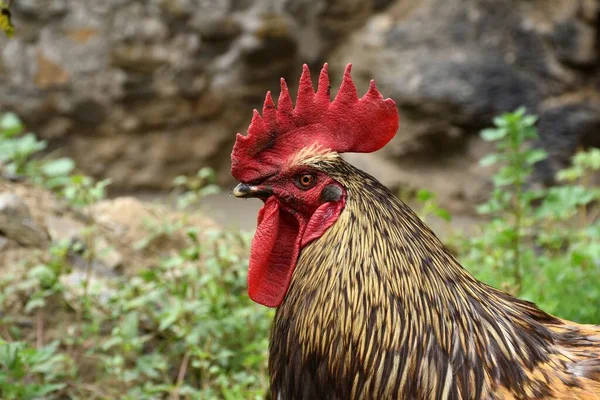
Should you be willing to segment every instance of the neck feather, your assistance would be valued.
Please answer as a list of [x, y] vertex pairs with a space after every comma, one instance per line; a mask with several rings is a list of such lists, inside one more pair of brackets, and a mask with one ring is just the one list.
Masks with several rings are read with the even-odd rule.
[[402, 202], [375, 179], [338, 158], [332, 162], [322, 163], [319, 167], [346, 187], [348, 196], [346, 207], [335, 224], [319, 239], [303, 249], [287, 297], [279, 311], [277, 321], [291, 321], [307, 354], [312, 352], [328, 355], [334, 359], [330, 368], [348, 369], [358, 359], [364, 364], [367, 371], [380, 368], [383, 375], [377, 375], [384, 385], [386, 375], [402, 376], [399, 385], [406, 385], [403, 393], [415, 393], [419, 390], [445, 391], [452, 390], [475, 394], [485, 392], [484, 379], [500, 382], [507, 387], [518, 387], [527, 377], [526, 369], [548, 360], [554, 338], [547, 324], [560, 324], [559, 320], [541, 311], [531, 303], [519, 300], [479, 282], [463, 268], [429, 228]]

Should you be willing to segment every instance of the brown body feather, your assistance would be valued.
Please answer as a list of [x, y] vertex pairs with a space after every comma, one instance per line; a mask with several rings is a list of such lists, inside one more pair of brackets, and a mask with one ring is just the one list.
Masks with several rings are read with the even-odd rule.
[[342, 184], [347, 190], [346, 207], [334, 225], [319, 239], [302, 250], [287, 296], [277, 312], [272, 332], [269, 367], [273, 399], [600, 399], [600, 328], [567, 322], [546, 314], [531, 303], [517, 299], [478, 281], [465, 270], [432, 232], [413, 212], [375, 179], [346, 163], [335, 153], [303, 155], [294, 161], [325, 172]]

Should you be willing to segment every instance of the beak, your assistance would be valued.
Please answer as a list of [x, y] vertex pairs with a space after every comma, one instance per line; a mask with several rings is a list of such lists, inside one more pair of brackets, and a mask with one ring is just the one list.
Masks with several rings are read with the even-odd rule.
[[239, 183], [232, 191], [232, 193], [235, 197], [242, 198], [250, 198], [254, 197], [259, 198], [267, 198], [272, 194], [272, 190], [266, 187], [252, 186], [243, 183]]

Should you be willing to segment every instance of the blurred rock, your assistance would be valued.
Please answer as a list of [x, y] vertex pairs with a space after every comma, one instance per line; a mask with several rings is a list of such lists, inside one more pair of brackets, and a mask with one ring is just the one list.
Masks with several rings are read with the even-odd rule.
[[268, 0], [262, 1], [198, 0], [151, 0], [143, 3], [118, 0], [47, 1], [23, 0], [14, 3], [13, 11], [17, 32], [15, 39], [0, 43], [0, 104], [23, 117], [28, 127], [73, 158], [82, 169], [99, 177], [112, 177], [115, 187], [131, 189], [144, 188], [162, 189], [169, 187], [174, 177], [183, 173], [193, 173], [206, 164], [220, 167], [222, 158], [227, 158], [236, 132], [245, 130], [253, 108], [260, 107], [265, 90], [276, 88], [281, 74], [296, 80], [302, 62], [318, 63], [343, 36], [363, 23], [376, 9], [380, 9], [390, 1], [360, 0]]
[[[541, 146], [551, 149], [552, 159], [540, 167], [540, 176], [550, 176], [579, 145], [594, 145], [596, 100], [582, 99], [600, 89], [599, 3], [595, 0], [510, 0], [339, 0], [150, 0], [144, 3], [119, 0], [69, 2], [62, 0], [14, 2], [14, 19], [18, 28], [16, 38], [0, 43], [0, 104], [24, 117], [28, 127], [50, 141], [50, 147], [71, 156], [86, 173], [112, 178], [116, 189], [167, 189], [176, 175], [193, 173], [206, 164], [217, 168], [221, 183], [229, 183], [229, 156], [236, 133], [246, 130], [253, 108], [260, 108], [266, 90], [278, 91], [278, 77], [286, 77], [293, 95], [302, 63], [308, 63], [314, 72], [328, 60], [335, 90], [346, 62], [354, 63], [353, 75], [361, 92], [366, 90], [370, 78], [374, 77], [383, 93], [397, 100], [401, 116], [400, 133], [384, 151], [364, 157], [379, 160], [365, 165], [390, 165], [390, 169], [381, 168], [381, 177], [395, 186], [425, 186], [448, 193], [454, 203], [468, 203], [486, 193], [488, 172], [479, 173], [476, 156], [486, 147], [473, 136], [490, 123], [493, 116], [523, 105], [540, 116]], [[423, 178], [424, 169], [436, 179]]]
[[45, 220], [48, 232], [51, 238], [54, 242], [82, 240], [83, 236], [83, 232], [86, 226], [83, 222], [75, 220], [75, 219], [63, 216], [59, 216], [50, 214], [46, 216], [46, 220]]
[[[470, 150], [479, 139], [471, 139], [484, 127], [490, 124], [493, 116], [524, 106], [531, 112], [540, 114], [540, 146], [551, 150], [549, 164], [564, 163], [579, 145], [598, 145], [598, 109], [588, 94], [600, 89], [599, 47], [597, 41], [600, 25], [598, 10], [588, 1], [512, 1], [509, 8], [504, 1], [454, 0], [430, 0], [417, 3], [406, 0], [397, 0], [382, 14], [370, 18], [364, 27], [357, 30], [329, 56], [331, 74], [340, 77], [346, 63], [353, 62], [353, 72], [359, 91], [366, 91], [369, 79], [374, 76], [381, 91], [396, 100], [401, 115], [400, 130], [390, 145], [379, 153], [395, 168], [387, 170], [396, 186], [424, 186], [440, 193], [445, 202], [461, 197], [469, 203], [486, 193], [489, 170], [482, 174], [477, 166], [477, 159]], [[548, 102], [565, 96], [570, 100], [566, 103]], [[373, 163], [366, 162], [366, 169], [371, 170]], [[551, 176], [554, 168], [545, 168]], [[426, 170], [430, 179], [421, 175]]]
[[32, 220], [28, 207], [20, 197], [10, 192], [0, 192], [0, 232], [5, 236], [14, 240], [24, 246], [42, 247], [49, 241], [46, 232]]
[[90, 233], [89, 224], [86, 224], [74, 218], [64, 215], [59, 216], [53, 215], [46, 215], [46, 222], [47, 229], [53, 242], [68, 242], [75, 248], [80, 249], [76, 252], [73, 252], [70, 257], [72, 264], [83, 269], [87, 268], [89, 259], [87, 251], [93, 251], [92, 262], [91, 268], [96, 274], [107, 275], [113, 274], [114, 270], [122, 265], [123, 261], [123, 257], [99, 232]]
[[201, 234], [206, 230], [217, 226], [213, 221], [199, 214], [184, 214], [172, 211], [165, 207], [149, 204], [132, 197], [122, 197], [111, 200], [102, 201], [93, 207], [93, 212], [97, 222], [106, 228], [108, 233], [107, 237], [125, 257], [130, 264], [132, 259], [142, 255], [151, 256], [153, 260], [147, 259], [136, 264], [141, 265], [157, 262], [156, 255], [163, 255], [167, 252], [183, 248], [186, 244], [185, 232], [176, 231], [171, 235], [167, 233], [171, 228], [178, 226], [184, 221], [190, 226], [198, 228]]
[[551, 37], [556, 49], [556, 53], [559, 60], [563, 63], [581, 67], [592, 66], [596, 64], [598, 60], [598, 55], [596, 49], [597, 43], [597, 27], [589, 25], [585, 22], [577, 20], [568, 20], [564, 22], [557, 23]]
[[2, 251], [8, 247], [10, 243], [9, 239], [6, 237], [2, 235], [0, 235], [0, 251]]
[[22, 14], [28, 17], [44, 20], [64, 15], [68, 10], [67, 0], [55, 0], [51, 1], [43, 0], [22, 0], [13, 3], [14, 11]]
[[555, 174], [561, 169], [568, 166], [571, 155], [580, 148], [595, 147], [600, 147], [600, 96], [596, 94], [579, 94], [575, 95], [567, 95], [547, 100], [541, 107], [540, 118], [538, 125], [541, 136], [540, 145], [549, 153], [550, 158], [539, 163], [536, 170], [539, 180], [548, 184], [554, 183]]
[[[150, 204], [128, 197], [102, 201], [87, 209], [85, 215], [71, 208], [49, 191], [23, 183], [10, 182], [0, 179], [0, 275], [15, 268], [48, 262], [48, 243], [57, 244], [61, 242], [69, 245], [68, 259], [74, 273], [64, 279], [78, 279], [87, 275], [88, 271], [95, 279], [123, 274], [136, 274], [135, 268], [156, 266], [165, 256], [174, 254], [190, 244], [185, 230], [189, 228], [197, 228], [199, 239], [203, 238], [204, 232], [218, 226], [212, 220], [200, 214], [176, 212], [165, 206]], [[91, 259], [89, 251], [93, 253]]]
[[100, 302], [108, 305], [108, 301], [115, 294], [115, 289], [109, 283], [107, 279], [111, 276], [103, 276], [97, 273], [92, 273], [88, 274], [87, 271], [80, 269], [76, 269], [67, 274], [63, 274], [59, 276], [60, 283], [65, 287], [64, 295], [67, 300], [72, 300], [80, 298], [86, 295], [86, 293], [96, 293]]

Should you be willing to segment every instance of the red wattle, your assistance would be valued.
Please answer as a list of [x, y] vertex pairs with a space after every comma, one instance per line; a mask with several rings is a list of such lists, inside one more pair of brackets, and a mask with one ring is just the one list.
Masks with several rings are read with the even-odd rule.
[[276, 197], [269, 197], [258, 214], [258, 226], [252, 242], [249, 264], [248, 279], [249, 296], [255, 302], [270, 307], [278, 307], [283, 301], [289, 287], [301, 248], [320, 237], [337, 219], [345, 205], [345, 201], [329, 202], [321, 205], [313, 214], [307, 224], [301, 223], [290, 213], [282, 209]]
[[249, 296], [254, 301], [269, 307], [276, 307], [280, 305], [284, 298], [290, 283], [299, 252], [301, 235], [298, 221], [290, 214], [280, 209], [279, 203], [274, 197], [270, 197], [259, 212], [257, 230], [252, 241], [248, 275]]

